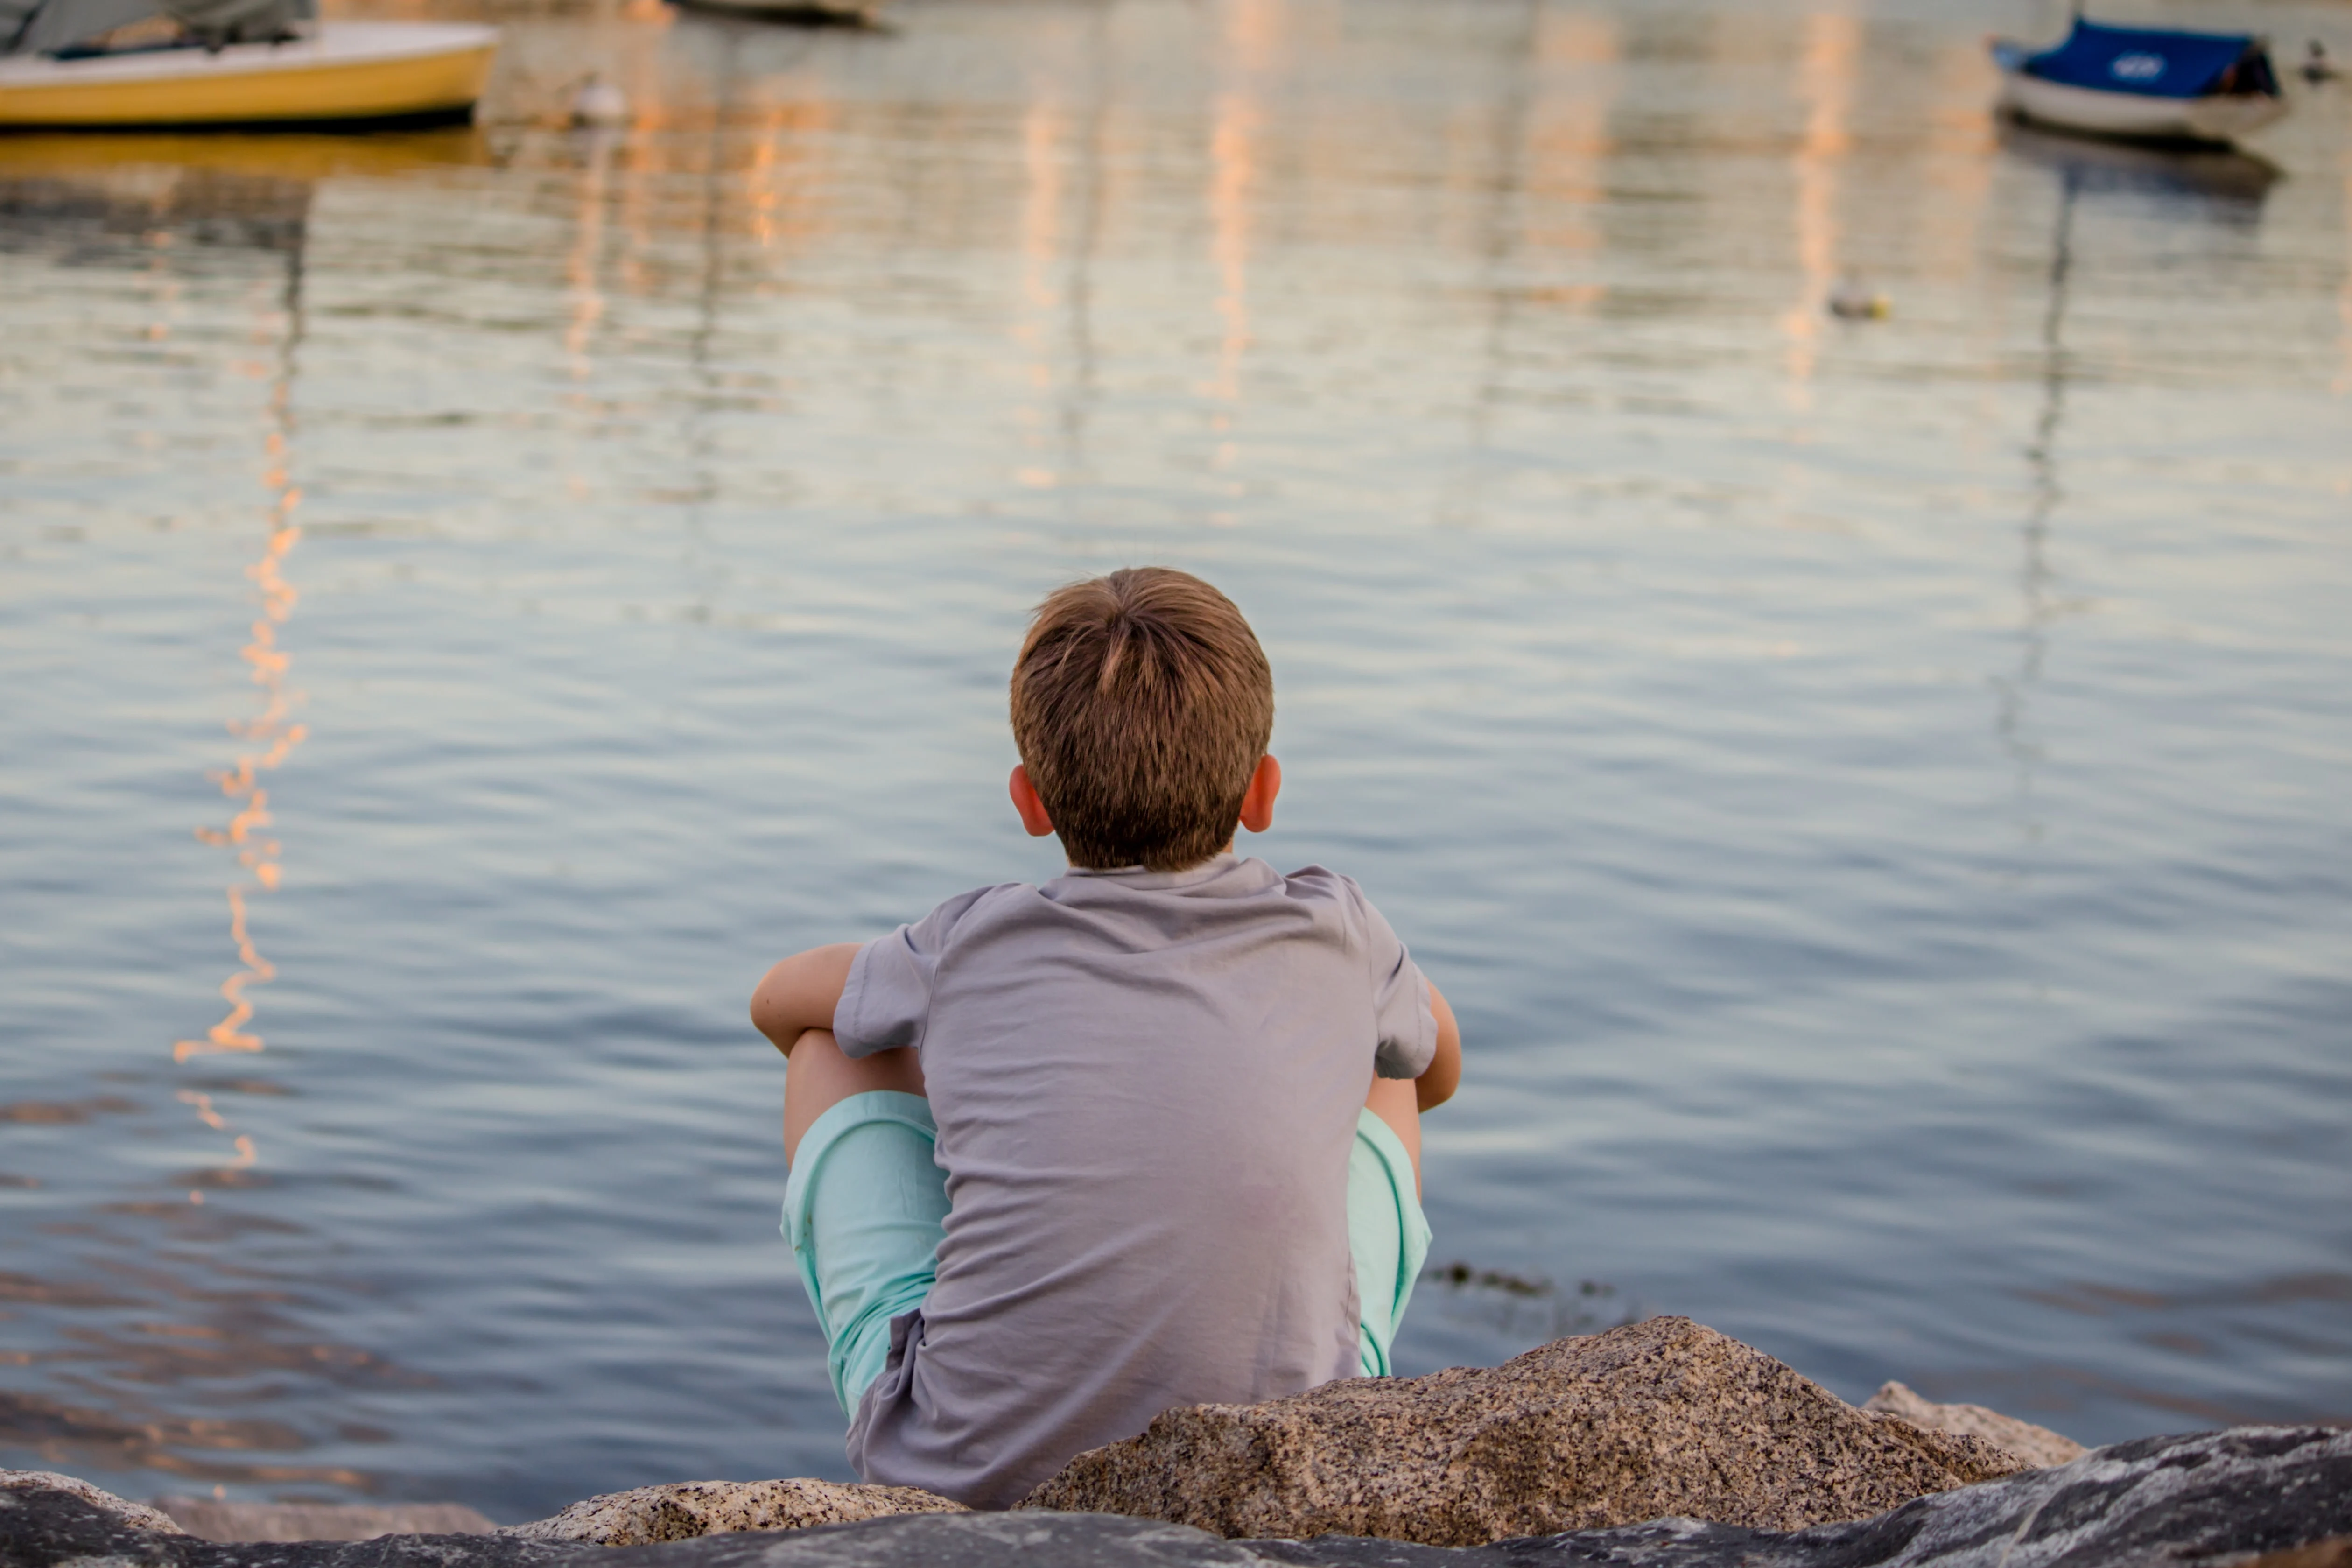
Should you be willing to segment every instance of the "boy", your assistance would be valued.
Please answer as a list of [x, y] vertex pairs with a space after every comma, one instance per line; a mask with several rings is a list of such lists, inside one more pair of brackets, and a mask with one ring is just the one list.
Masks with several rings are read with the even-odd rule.
[[1235, 828], [1267, 829], [1282, 776], [1267, 748], [1274, 713], [1270, 668], [1239, 610], [1205, 582], [1149, 567], [1067, 585], [1040, 605], [1012, 676], [1013, 803], [1029, 834], [1059, 836], [1070, 869], [1041, 886], [1005, 885], [961, 894], [888, 937], [811, 950], [776, 964], [751, 998], [752, 1022], [787, 1055], [785, 1234], [825, 1333], [853, 1464], [866, 1480], [922, 1487], [981, 1508], [1010, 1507], [1080, 1451], [1134, 1435], [1171, 1405], [1262, 1402], [1349, 1374], [1380, 1374], [1430, 1237], [1418, 1201], [1419, 1112], [1449, 1098], [1459, 1075], [1459, 1037], [1450, 1009], [1352, 881], [1317, 867], [1286, 877], [1231, 851]]

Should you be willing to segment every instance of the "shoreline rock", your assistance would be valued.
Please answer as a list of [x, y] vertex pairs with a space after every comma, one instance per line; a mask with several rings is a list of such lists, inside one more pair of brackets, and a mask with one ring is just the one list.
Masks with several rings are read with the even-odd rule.
[[2049, 1429], [1979, 1405], [1960, 1404], [1937, 1404], [1927, 1401], [1899, 1382], [1889, 1381], [1860, 1407], [1863, 1411], [1893, 1415], [1927, 1429], [1978, 1436], [2014, 1455], [2033, 1468], [2047, 1468], [2071, 1462], [2087, 1451], [2083, 1445]]
[[657, 1485], [583, 1500], [546, 1519], [500, 1529], [498, 1534], [520, 1540], [588, 1543], [610, 1547], [644, 1545], [730, 1532], [794, 1531], [902, 1515], [969, 1511], [961, 1504], [919, 1489], [793, 1479], [751, 1482], [701, 1481]]
[[59, 1492], [85, 1501], [119, 1518], [127, 1528], [167, 1535], [187, 1533], [178, 1522], [158, 1509], [121, 1499], [79, 1479], [57, 1472], [0, 1470], [0, 1492], [43, 1490]]
[[499, 1530], [458, 1505], [276, 1505], [164, 1500], [181, 1520], [53, 1471], [0, 1471], [0, 1564], [7, 1568], [2352, 1568], [2352, 1428], [2262, 1426], [2141, 1440], [2084, 1453], [2060, 1435], [1977, 1406], [1936, 1405], [1895, 1384], [1857, 1410], [1754, 1349], [1684, 1319], [1661, 1319], [1549, 1345], [1492, 1370], [1458, 1368], [1416, 1380], [1351, 1380], [1265, 1405], [1171, 1410], [1138, 1437], [1081, 1455], [1015, 1511], [976, 1513], [925, 1491], [803, 1479], [671, 1483], [585, 1500], [548, 1519]]
[[353, 1542], [396, 1534], [481, 1534], [496, 1530], [496, 1523], [472, 1508], [454, 1503], [395, 1503], [384, 1505], [230, 1501], [194, 1497], [160, 1497], [152, 1505], [189, 1534], [215, 1542], [291, 1542], [319, 1541]]
[[1454, 1549], [1337, 1535], [1307, 1541], [1223, 1540], [1185, 1526], [1111, 1515], [1042, 1511], [929, 1513], [787, 1531], [724, 1534], [630, 1548], [521, 1539], [512, 1535], [391, 1535], [357, 1542], [216, 1544], [183, 1533], [160, 1515], [67, 1477], [0, 1471], [0, 1563], [10, 1568], [2352, 1568], [2352, 1429], [2246, 1427], [2186, 1436], [2149, 1438], [2093, 1451], [2064, 1467], [2032, 1470], [1918, 1500], [1869, 1519], [1782, 1533], [1679, 1519]]
[[1769, 1356], [1685, 1318], [1664, 1317], [1546, 1345], [1493, 1369], [1457, 1368], [1412, 1380], [1346, 1380], [1261, 1405], [1200, 1405], [1164, 1412], [1139, 1436], [1082, 1454], [1018, 1505], [1025, 1509], [1110, 1512], [1188, 1524], [1227, 1538], [1293, 1539], [1336, 1533], [1456, 1547], [1683, 1516], [1755, 1530], [1790, 1531], [1875, 1515], [1920, 1497], [2015, 1473], [2028, 1461], [1976, 1436], [1924, 1428], [1896, 1415], [1860, 1412]]

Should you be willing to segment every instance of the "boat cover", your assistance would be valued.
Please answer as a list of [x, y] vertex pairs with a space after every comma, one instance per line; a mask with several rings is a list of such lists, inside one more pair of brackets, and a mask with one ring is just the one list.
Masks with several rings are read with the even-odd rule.
[[49, 53], [91, 36], [148, 18], [160, 13], [158, 0], [0, 0], [0, 55]]
[[316, 0], [161, 0], [160, 9], [209, 47], [239, 42], [272, 42], [299, 34], [301, 25], [317, 16]]
[[0, 0], [0, 53], [51, 54], [112, 29], [163, 14], [181, 23], [194, 38], [209, 47], [242, 42], [267, 42], [291, 36], [317, 15], [316, 0]]
[[2072, 34], [2061, 45], [2026, 59], [2023, 69], [2037, 78], [2074, 87], [2162, 98], [2192, 99], [2216, 91], [2222, 75], [2260, 45], [2252, 37], [2103, 26], [2076, 18]]

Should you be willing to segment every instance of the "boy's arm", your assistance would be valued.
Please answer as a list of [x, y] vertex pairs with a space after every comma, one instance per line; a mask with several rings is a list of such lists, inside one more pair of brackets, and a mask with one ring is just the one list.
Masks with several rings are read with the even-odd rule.
[[1430, 1066], [1415, 1081], [1418, 1110], [1424, 1112], [1448, 1100], [1455, 1091], [1461, 1074], [1461, 1045], [1458, 1026], [1451, 1007], [1436, 986], [1425, 979], [1431, 1009], [1438, 1027], [1437, 1047]]
[[812, 1029], [832, 1030], [835, 1014], [860, 943], [844, 942], [814, 948], [780, 961], [765, 975], [755, 989], [750, 1006], [751, 1023], [788, 1058], [802, 1034]]

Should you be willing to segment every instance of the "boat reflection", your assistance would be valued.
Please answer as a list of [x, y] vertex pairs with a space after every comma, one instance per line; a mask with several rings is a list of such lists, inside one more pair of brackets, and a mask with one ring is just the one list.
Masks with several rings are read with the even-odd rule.
[[490, 143], [478, 129], [466, 126], [360, 136], [289, 133], [260, 135], [206, 133], [20, 133], [0, 138], [0, 182], [39, 177], [99, 180], [136, 169], [169, 169], [262, 177], [281, 182], [311, 183], [334, 177], [393, 175], [441, 166], [480, 165], [491, 162]]
[[1998, 139], [2003, 152], [2038, 164], [2057, 176], [2059, 193], [2041, 331], [2041, 406], [2025, 449], [2030, 500], [2021, 529], [2019, 656], [2014, 674], [1995, 679], [1998, 736], [2015, 770], [2018, 826], [2030, 847], [2043, 835], [2035, 784], [2047, 754], [2032, 712], [2051, 652], [2052, 626], [2068, 609], [2050, 559], [2053, 522], [2067, 496], [2059, 474], [2061, 437], [2074, 366], [2063, 332], [2075, 264], [2078, 206], [2099, 196], [2135, 195], [2227, 225], [2252, 225], [2282, 172], [2263, 158], [2242, 151], [2215, 148], [2185, 149], [2106, 141], [2050, 132], [2005, 116], [1998, 124]]
[[2140, 193], [2159, 197], [2187, 198], [2218, 206], [2221, 215], [2252, 216], [2282, 175], [2279, 167], [2251, 153], [2221, 150], [2174, 150], [2099, 141], [2042, 131], [2014, 121], [2003, 121], [1998, 137], [2004, 151], [2060, 174], [2071, 191]]
[[0, 252], [68, 247], [75, 262], [152, 268], [160, 252], [178, 244], [293, 255], [300, 250], [317, 186], [331, 178], [391, 176], [423, 169], [488, 163], [489, 148], [479, 132], [467, 128], [373, 136], [181, 134], [16, 134], [0, 138]]

